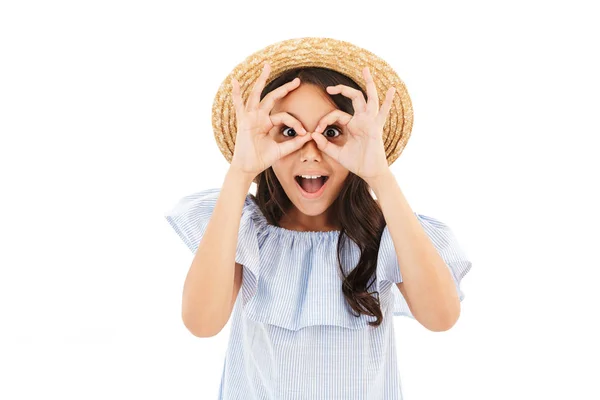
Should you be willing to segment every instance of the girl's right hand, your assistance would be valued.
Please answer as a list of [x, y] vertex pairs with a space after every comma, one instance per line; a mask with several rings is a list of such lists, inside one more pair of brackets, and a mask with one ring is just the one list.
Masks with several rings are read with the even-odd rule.
[[[269, 93], [260, 102], [260, 96], [270, 72], [270, 65], [265, 63], [261, 74], [257, 80], [249, 96], [247, 104], [245, 106], [241, 97], [239, 83], [232, 77], [232, 96], [236, 114], [237, 130], [234, 153], [232, 159], [231, 166], [253, 177], [253, 178], [269, 167], [278, 160], [300, 148], [311, 139], [311, 135], [307, 133], [302, 124], [288, 113], [284, 112], [269, 115], [277, 100], [280, 99], [299, 86], [300, 80], [296, 78]], [[285, 136], [281, 142], [275, 139], [279, 130], [270, 135], [272, 128], [281, 124], [295, 129], [298, 135], [290, 140]]]

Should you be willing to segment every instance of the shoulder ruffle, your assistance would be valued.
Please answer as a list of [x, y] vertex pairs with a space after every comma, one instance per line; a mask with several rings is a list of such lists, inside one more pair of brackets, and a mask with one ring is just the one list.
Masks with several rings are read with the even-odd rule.
[[[462, 278], [470, 271], [472, 264], [449, 227], [438, 219], [420, 214], [414, 213], [432, 242], [450, 270], [461, 302], [465, 296], [460, 286]], [[387, 288], [391, 287], [391, 307], [394, 316], [408, 316], [414, 319], [406, 301], [396, 284], [402, 282], [401, 266], [399, 265], [392, 239], [387, 224], [382, 235], [378, 257], [377, 276], [377, 287], [385, 293]]]
[[[177, 204], [164, 215], [167, 221], [190, 250], [195, 254], [202, 237], [205, 232], [220, 192], [221, 188], [210, 188], [182, 197]], [[245, 305], [254, 295], [258, 285], [260, 262], [258, 239], [258, 231], [253, 219], [253, 211], [256, 206], [249, 194], [245, 200], [241, 217], [235, 258], [236, 262], [243, 265], [244, 269], [243, 280], [245, 285], [241, 291]]]

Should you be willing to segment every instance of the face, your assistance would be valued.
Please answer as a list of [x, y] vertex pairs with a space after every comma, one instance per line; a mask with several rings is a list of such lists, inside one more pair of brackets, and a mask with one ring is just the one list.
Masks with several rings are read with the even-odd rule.
[[[336, 222], [331, 220], [328, 210], [337, 197], [349, 171], [336, 161], [319, 150], [315, 141], [310, 139], [302, 148], [282, 158], [272, 165], [275, 174], [294, 206], [280, 222], [280, 226], [295, 230], [308, 230], [317, 231], [337, 229]], [[298, 119], [308, 133], [314, 132], [318, 123], [324, 116], [337, 108], [329, 96], [318, 87], [310, 84], [302, 84], [276, 102], [270, 114], [286, 112]], [[346, 130], [339, 125], [333, 125], [324, 129], [322, 133], [328, 140], [341, 146], [346, 141]], [[273, 126], [271, 133], [277, 142], [281, 142], [292, 139], [296, 134], [295, 129], [284, 125]], [[298, 175], [326, 175], [325, 184], [321, 185], [322, 179], [301, 179]], [[304, 192], [300, 187], [306, 188]]]

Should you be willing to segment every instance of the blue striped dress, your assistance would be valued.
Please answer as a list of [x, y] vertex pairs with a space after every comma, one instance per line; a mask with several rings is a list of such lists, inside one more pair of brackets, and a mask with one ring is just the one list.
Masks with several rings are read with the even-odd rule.
[[[343, 296], [337, 254], [338, 231], [320, 232], [301, 232], [270, 225], [249, 193], [244, 203], [239, 230], [235, 261], [243, 265], [243, 280], [230, 320], [230, 336], [223, 366], [218, 399], [229, 400], [346, 399], [390, 400], [403, 399], [397, 364], [393, 317], [402, 315], [414, 318], [396, 284], [403, 280], [388, 227], [384, 229], [377, 260], [376, 276], [372, 277], [369, 291], [378, 290], [384, 320], [379, 327], [371, 327], [367, 323], [377, 318], [361, 314], [356, 318]], [[164, 216], [191, 252], [195, 254], [219, 195], [220, 187], [200, 191], [184, 197]], [[424, 229], [450, 268], [461, 302], [464, 297], [459, 285], [462, 278], [470, 269], [471, 265], [448, 226], [436, 219], [415, 213]], [[342, 267], [346, 275], [356, 266], [360, 253], [355, 243], [348, 240], [343, 252]]]

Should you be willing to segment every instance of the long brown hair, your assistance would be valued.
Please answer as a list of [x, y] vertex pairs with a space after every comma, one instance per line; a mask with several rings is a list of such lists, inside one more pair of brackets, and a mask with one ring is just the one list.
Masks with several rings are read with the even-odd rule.
[[[338, 263], [343, 279], [342, 290], [349, 306], [358, 313], [357, 318], [362, 314], [374, 316], [378, 319], [368, 324], [379, 327], [383, 319], [378, 292], [369, 293], [367, 285], [376, 272], [378, 252], [385, 221], [382, 211], [370, 193], [368, 183], [350, 171], [338, 196], [331, 206], [334, 216], [341, 226], [337, 247]], [[326, 87], [343, 84], [360, 90], [367, 99], [366, 93], [349, 77], [330, 69], [317, 67], [306, 67], [289, 70], [277, 77], [264, 88], [261, 94], [261, 101], [269, 92], [299, 76], [302, 83], [309, 83], [322, 89], [332, 100], [339, 109], [349, 114], [354, 115], [352, 100], [340, 94], [331, 95], [326, 92]], [[279, 226], [280, 219], [292, 205], [291, 201], [280, 184], [272, 168], [268, 167], [254, 179], [257, 186], [255, 201], [265, 216], [269, 224]], [[342, 252], [346, 237], [355, 242], [360, 250], [360, 257], [357, 265], [346, 277], [341, 262]], [[377, 298], [372, 297], [373, 293], [377, 294]]]

